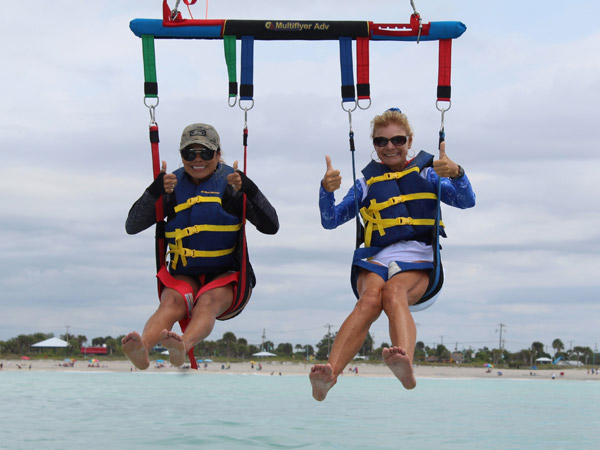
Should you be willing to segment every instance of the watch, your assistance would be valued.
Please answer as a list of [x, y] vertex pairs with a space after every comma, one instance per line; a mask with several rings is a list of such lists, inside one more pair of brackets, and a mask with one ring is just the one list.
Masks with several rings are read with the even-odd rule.
[[458, 175], [453, 177], [450, 177], [451, 180], [455, 180], [464, 176], [465, 171], [464, 170], [462, 167], [463, 166], [458, 165], [459, 171]]

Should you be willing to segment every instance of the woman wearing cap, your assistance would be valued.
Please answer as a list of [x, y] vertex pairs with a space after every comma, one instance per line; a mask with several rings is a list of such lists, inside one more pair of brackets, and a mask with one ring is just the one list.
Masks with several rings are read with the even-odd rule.
[[[167, 219], [165, 234], [169, 244], [170, 262], [157, 275], [161, 284], [160, 303], [154, 314], [148, 319], [141, 336], [135, 331], [122, 338], [123, 351], [137, 368], [146, 369], [149, 365], [148, 353], [159, 342], [168, 349], [171, 363], [180, 367], [184, 362], [186, 353], [211, 333], [216, 319], [227, 320], [239, 314], [245, 306], [249, 296], [242, 299], [236, 297], [240, 267], [243, 263], [241, 238], [243, 215], [243, 194], [246, 194], [246, 217], [262, 233], [275, 234], [279, 227], [276, 211], [259, 189], [244, 173], [237, 170], [237, 160], [231, 168], [222, 161], [219, 135], [211, 125], [198, 123], [187, 126], [182, 133], [180, 150], [183, 166], [173, 173], [166, 173], [166, 162], [162, 161], [162, 171], [131, 208], [126, 223], [127, 234], [135, 234], [156, 223], [155, 204], [162, 195]], [[255, 286], [255, 278], [251, 267], [247, 261], [249, 289]], [[176, 321], [183, 322], [183, 336], [170, 330]]]
[[[433, 267], [433, 235], [437, 206], [436, 186], [439, 178], [441, 182], [441, 201], [454, 207], [467, 208], [474, 206], [475, 197], [468, 179], [461, 167], [449, 159], [445, 153], [445, 143], [440, 144], [440, 159], [433, 162], [433, 156], [421, 151], [415, 158], [409, 154], [413, 139], [412, 129], [405, 115], [394, 108], [374, 118], [371, 124], [374, 152], [380, 162], [372, 161], [362, 170], [363, 175], [349, 191], [340, 204], [335, 205], [334, 191], [341, 187], [341, 173], [333, 168], [330, 158], [326, 156], [327, 170], [321, 183], [319, 203], [323, 228], [332, 229], [356, 217], [355, 191], [365, 226], [365, 247], [358, 250], [369, 254], [369, 258], [361, 259], [356, 256], [353, 264], [353, 288], [358, 299], [355, 308], [345, 321], [336, 336], [327, 364], [313, 366], [310, 375], [314, 398], [321, 402], [336, 382], [338, 376], [362, 347], [371, 324], [384, 312], [388, 316], [391, 347], [383, 349], [383, 360], [407, 390], [416, 387], [412, 364], [417, 331], [410, 311], [422, 298], [429, 284], [429, 274]], [[423, 309], [433, 303], [434, 299], [418, 305], [418, 309]], [[424, 219], [416, 224], [413, 218]], [[440, 236], [446, 235], [440, 227]]]

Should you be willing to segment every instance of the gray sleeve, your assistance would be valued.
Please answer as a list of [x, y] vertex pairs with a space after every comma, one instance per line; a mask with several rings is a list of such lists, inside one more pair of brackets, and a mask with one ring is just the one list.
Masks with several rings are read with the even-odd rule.
[[147, 189], [143, 194], [132, 206], [128, 214], [125, 225], [126, 232], [129, 234], [136, 234], [148, 228], [156, 223], [156, 210], [155, 205], [157, 200]]

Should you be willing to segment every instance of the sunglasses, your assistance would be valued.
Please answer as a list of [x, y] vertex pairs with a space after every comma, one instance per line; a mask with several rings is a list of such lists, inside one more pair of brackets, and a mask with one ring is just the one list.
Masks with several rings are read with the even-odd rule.
[[216, 151], [211, 149], [203, 148], [197, 149], [199, 148], [186, 148], [180, 151], [182, 158], [187, 161], [190, 162], [195, 160], [198, 154], [204, 161], [209, 161], [213, 159]]
[[373, 144], [378, 147], [383, 147], [387, 146], [388, 142], [393, 142], [391, 143], [395, 146], [401, 146], [407, 143], [408, 137], [406, 136], [402, 136], [398, 135], [390, 138], [389, 139], [385, 137], [377, 137], [373, 138]]

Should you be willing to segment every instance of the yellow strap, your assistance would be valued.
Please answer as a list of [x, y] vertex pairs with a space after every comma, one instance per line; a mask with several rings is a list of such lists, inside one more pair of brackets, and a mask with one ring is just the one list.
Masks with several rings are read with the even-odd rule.
[[[366, 225], [365, 230], [365, 246], [369, 247], [371, 243], [373, 228], [376, 227], [381, 236], [385, 235], [385, 229], [395, 226], [411, 225], [420, 226], [432, 226], [436, 224], [436, 219], [417, 219], [410, 217], [404, 217], [385, 219], [381, 219], [380, 217], [370, 216], [366, 207], [360, 210], [361, 215]], [[440, 221], [440, 226], [444, 227], [443, 221]]]
[[413, 172], [421, 173], [419, 167], [413, 167], [413, 168], [400, 172], [388, 172], [380, 176], [372, 177], [366, 183], [369, 187], [371, 184], [384, 181], [395, 180], [399, 179]]
[[177, 205], [174, 209], [176, 213], [189, 208], [199, 203], [208, 202], [213, 202], [221, 204], [221, 197], [213, 197], [197, 196], [190, 198], [184, 203]]
[[218, 257], [228, 255], [234, 252], [236, 247], [221, 250], [203, 251], [185, 248], [184, 248], [177, 244], [181, 244], [181, 241], [175, 244], [169, 244], [170, 251], [167, 253], [175, 255], [172, 261], [173, 269], [175, 269], [180, 256], [185, 267], [187, 264], [187, 257], [199, 258], [200, 257]]
[[183, 229], [177, 229], [172, 232], [166, 232], [165, 235], [166, 238], [174, 238], [177, 242], [184, 238], [204, 231], [221, 232], [235, 232], [241, 229], [242, 224], [228, 225], [211, 225], [207, 224], [190, 226]]
[[372, 200], [369, 206], [369, 211], [379, 211], [386, 208], [399, 203], [403, 203], [408, 201], [428, 199], [437, 200], [437, 195], [434, 193], [430, 193], [425, 192], [421, 193], [416, 193], [397, 196], [393, 197], [386, 201], [378, 203], [376, 201]]

